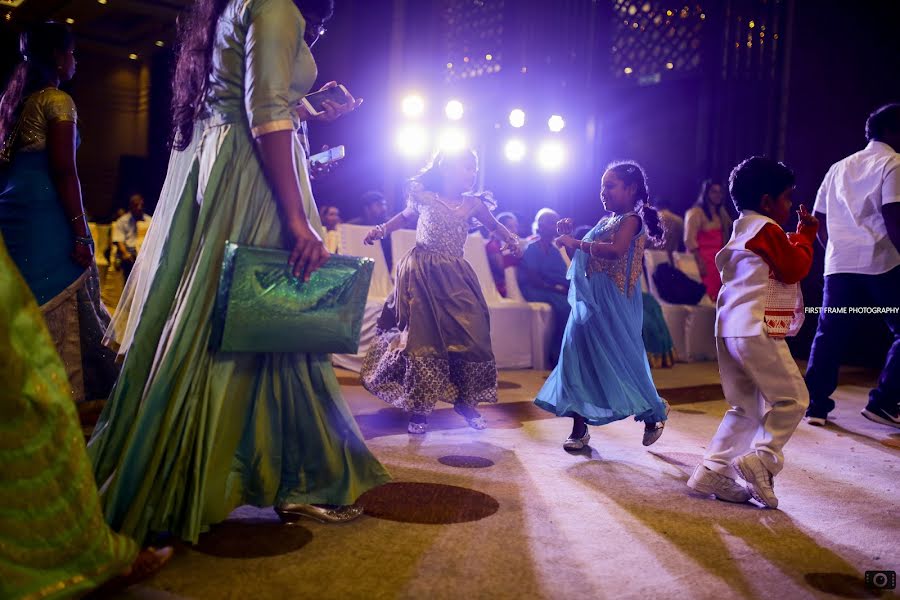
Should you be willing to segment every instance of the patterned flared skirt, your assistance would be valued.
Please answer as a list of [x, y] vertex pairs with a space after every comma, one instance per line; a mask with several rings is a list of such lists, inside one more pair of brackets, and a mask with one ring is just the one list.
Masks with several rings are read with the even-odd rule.
[[497, 371], [491, 344], [489, 311], [474, 271], [465, 259], [430, 251], [417, 246], [398, 262], [396, 286], [385, 305], [377, 326], [378, 334], [369, 349], [361, 371], [363, 384], [367, 390], [388, 403], [413, 413], [429, 414], [438, 401], [471, 405], [497, 402]]

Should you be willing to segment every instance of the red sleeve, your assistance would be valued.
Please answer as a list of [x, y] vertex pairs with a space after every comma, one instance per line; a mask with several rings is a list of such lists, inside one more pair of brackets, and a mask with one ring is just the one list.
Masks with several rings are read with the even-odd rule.
[[813, 242], [815, 238], [817, 227], [806, 225], [799, 225], [797, 233], [787, 234], [779, 227], [772, 223], [767, 223], [746, 245], [747, 249], [759, 255], [771, 268], [776, 279], [787, 284], [797, 283], [807, 275], [813, 261]]

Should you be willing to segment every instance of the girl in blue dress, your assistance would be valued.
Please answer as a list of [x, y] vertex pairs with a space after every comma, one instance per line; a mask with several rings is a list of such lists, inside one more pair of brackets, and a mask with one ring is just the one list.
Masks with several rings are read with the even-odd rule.
[[613, 214], [602, 218], [582, 241], [571, 236], [571, 220], [561, 220], [559, 244], [576, 251], [567, 276], [570, 281], [568, 299], [572, 308], [563, 337], [559, 362], [538, 394], [534, 404], [559, 416], [573, 417], [573, 431], [564, 444], [566, 450], [582, 449], [591, 440], [587, 425], [601, 425], [631, 416], [645, 424], [643, 443], [647, 447], [661, 437], [669, 406], [658, 394], [653, 382], [642, 338], [642, 296], [639, 281], [644, 246], [647, 236], [659, 238], [662, 231], [656, 211], [646, 204], [648, 196], [645, 174], [635, 162], [619, 162], [609, 166], [603, 176], [601, 199], [606, 210]]

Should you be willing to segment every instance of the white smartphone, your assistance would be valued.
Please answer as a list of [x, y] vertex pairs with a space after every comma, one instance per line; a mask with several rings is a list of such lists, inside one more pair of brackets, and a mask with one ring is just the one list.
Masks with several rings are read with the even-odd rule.
[[340, 145], [310, 156], [310, 163], [314, 163], [320, 165], [325, 165], [343, 159], [345, 156], [345, 146]]
[[344, 85], [340, 84], [334, 87], [309, 94], [305, 96], [301, 99], [301, 104], [312, 116], [318, 116], [324, 112], [323, 101], [330, 100], [338, 104], [345, 104], [349, 101], [350, 95], [348, 91]]

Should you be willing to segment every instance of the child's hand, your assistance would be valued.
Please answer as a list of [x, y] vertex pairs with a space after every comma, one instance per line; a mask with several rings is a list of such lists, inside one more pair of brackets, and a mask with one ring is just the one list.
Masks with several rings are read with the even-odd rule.
[[581, 241], [576, 239], [570, 235], [566, 234], [561, 236], [554, 241], [560, 247], [564, 247], [572, 249], [576, 249], [580, 245]]
[[556, 226], [557, 228], [557, 233], [560, 235], [568, 235], [572, 233], [574, 229], [573, 221], [569, 218], [565, 218], [558, 221]]
[[797, 212], [799, 220], [799, 224], [811, 226], [818, 226], [818, 219], [806, 209], [805, 205], [801, 204], [800, 208]]
[[513, 235], [506, 241], [505, 241], [501, 249], [501, 253], [513, 256], [513, 257], [520, 258], [523, 253], [519, 237], [517, 236]]
[[385, 233], [383, 225], [379, 225], [374, 228], [368, 232], [364, 240], [364, 245], [373, 245], [375, 241], [383, 239]]

